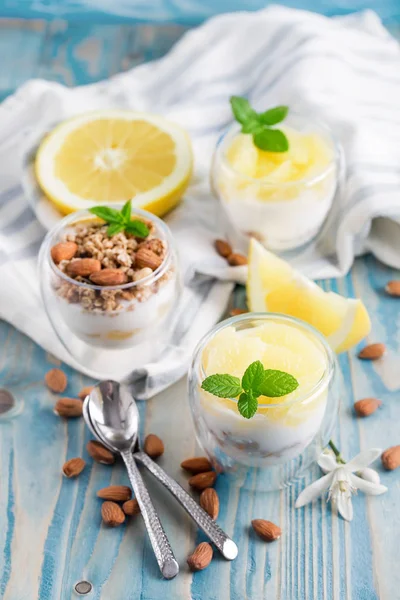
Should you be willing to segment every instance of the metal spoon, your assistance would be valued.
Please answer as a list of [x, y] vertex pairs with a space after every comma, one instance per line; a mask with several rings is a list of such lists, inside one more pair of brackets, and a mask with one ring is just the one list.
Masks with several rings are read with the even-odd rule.
[[136, 404], [127, 387], [116, 382], [106, 381], [95, 387], [85, 401], [85, 417], [90, 416], [90, 422], [99, 440], [114, 452], [119, 453], [125, 463], [132, 486], [142, 514], [161, 573], [167, 580], [175, 577], [179, 571], [179, 566], [175, 558], [169, 542], [156, 512], [132, 454], [137, 438], [139, 422], [139, 416]]
[[[235, 559], [238, 553], [238, 549], [234, 541], [227, 536], [225, 532], [221, 529], [188, 493], [172, 478], [144, 452], [140, 451], [139, 444], [139, 440], [137, 439], [134, 451], [134, 458], [143, 464], [170, 492], [174, 496], [187, 512], [215, 545], [224, 557], [229, 560]], [[84, 402], [83, 411], [85, 420], [89, 428], [96, 437], [98, 434], [92, 422], [89, 407], [90, 397], [87, 397]], [[131, 401], [135, 402], [133, 396]]]

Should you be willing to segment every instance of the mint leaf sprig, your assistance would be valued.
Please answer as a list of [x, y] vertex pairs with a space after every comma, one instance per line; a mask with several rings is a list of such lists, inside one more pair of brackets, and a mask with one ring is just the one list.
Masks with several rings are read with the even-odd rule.
[[286, 117], [289, 111], [288, 106], [278, 106], [261, 113], [257, 113], [251, 106], [247, 99], [239, 96], [231, 96], [230, 101], [235, 119], [242, 125], [242, 132], [253, 136], [253, 141], [256, 146], [263, 151], [276, 152], [286, 152], [289, 148], [289, 142], [285, 134], [280, 129], [272, 129], [273, 126], [283, 121]]
[[253, 417], [257, 411], [258, 405], [258, 399], [260, 395], [271, 397], [281, 397], [292, 392], [297, 388], [299, 384], [295, 377], [283, 371], [269, 369], [265, 369], [260, 361], [255, 361], [248, 366], [240, 382], [240, 378], [227, 374], [216, 374], [209, 376], [203, 380], [201, 387], [206, 391], [220, 398], [235, 398], [239, 397], [237, 405], [239, 413], [245, 418], [249, 419]]
[[124, 231], [137, 237], [145, 238], [149, 235], [150, 231], [147, 225], [142, 221], [138, 219], [131, 219], [131, 200], [128, 200], [124, 205], [120, 211], [106, 206], [96, 206], [88, 209], [90, 212], [105, 221], [109, 226], [107, 229], [107, 235], [111, 237], [123, 231]]

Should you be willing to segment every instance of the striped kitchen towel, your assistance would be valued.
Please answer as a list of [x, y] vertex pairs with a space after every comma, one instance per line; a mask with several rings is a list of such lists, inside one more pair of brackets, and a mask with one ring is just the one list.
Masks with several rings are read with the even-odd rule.
[[68, 89], [59, 84], [36, 80], [27, 83], [0, 106], [0, 315], [64, 361], [93, 376], [100, 376], [93, 364], [77, 365], [57, 340], [45, 315], [40, 295], [36, 267], [36, 256], [48, 221], [29, 170], [29, 155], [36, 140], [57, 121], [86, 110], [115, 107], [151, 111], [165, 115], [188, 129], [194, 142], [196, 173], [184, 203], [167, 218], [181, 254], [186, 285], [180, 308], [182, 317], [171, 347], [161, 360], [128, 374], [141, 398], [150, 397], [185, 373], [195, 342], [222, 316], [235, 280], [245, 278], [245, 268], [228, 268], [212, 249], [212, 242], [218, 232], [217, 202], [210, 196], [208, 178], [210, 161], [216, 140], [232, 118], [228, 100], [231, 94], [247, 96], [257, 109], [284, 103], [297, 111], [319, 117], [330, 125], [344, 148], [347, 167], [345, 180], [322, 234], [293, 258], [294, 264], [313, 278], [340, 276], [349, 271], [355, 256], [371, 250], [382, 262], [400, 268], [400, 47], [384, 28], [375, 14], [369, 11], [348, 17], [331, 19], [307, 12], [274, 6], [258, 12], [221, 15], [187, 33], [164, 59], [137, 67], [108, 81], [80, 88]]

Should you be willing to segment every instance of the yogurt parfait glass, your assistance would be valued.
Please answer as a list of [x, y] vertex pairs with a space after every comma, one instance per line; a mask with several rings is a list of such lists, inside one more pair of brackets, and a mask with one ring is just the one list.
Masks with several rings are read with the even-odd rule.
[[[342, 383], [336, 357], [325, 339], [313, 328], [300, 320], [278, 314], [249, 313], [226, 320], [214, 327], [199, 343], [194, 353], [189, 373], [189, 399], [194, 425], [198, 440], [218, 471], [233, 473], [241, 480], [251, 469], [258, 468], [257, 489], [264, 491], [283, 488], [304, 474], [305, 469], [313, 463], [328, 443], [336, 420]], [[288, 372], [297, 378], [299, 385], [295, 392], [279, 398], [260, 396], [257, 413], [251, 418], [246, 420], [238, 411], [237, 398], [220, 398], [203, 390], [201, 386], [204, 379], [210, 375], [227, 373], [240, 379], [248, 365], [259, 359], [266, 369], [275, 369]]]
[[[62, 220], [48, 233], [42, 245], [39, 257], [39, 273], [43, 302], [55, 333], [73, 360], [89, 374], [98, 379], [112, 378], [119, 379], [126, 377], [134, 370], [157, 358], [168, 346], [174, 322], [173, 317], [181, 289], [181, 283], [176, 251], [170, 230], [166, 224], [154, 215], [139, 209], [132, 209], [131, 218], [144, 222], [150, 228], [150, 233], [145, 239], [121, 232], [111, 238], [106, 233], [107, 225], [88, 211], [84, 210], [73, 213]], [[71, 246], [73, 255], [68, 258], [68, 250]], [[123, 206], [113, 205], [113, 209]], [[62, 253], [57, 255], [59, 247]]]
[[311, 240], [318, 234], [330, 211], [344, 166], [341, 148], [328, 127], [323, 124], [302, 116], [289, 113], [288, 118], [279, 127], [286, 135], [289, 141], [289, 150], [285, 152], [265, 152], [256, 148], [251, 135], [241, 133], [239, 124], [235, 123], [219, 140], [214, 154], [211, 175], [211, 185], [222, 206], [225, 223], [226, 235], [232, 243], [243, 250], [247, 249], [249, 237], [254, 237], [270, 250], [281, 252], [289, 251], [302, 246]]

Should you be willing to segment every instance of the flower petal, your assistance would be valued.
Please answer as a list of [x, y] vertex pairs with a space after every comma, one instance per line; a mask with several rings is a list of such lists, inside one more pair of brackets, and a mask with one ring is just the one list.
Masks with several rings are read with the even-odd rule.
[[307, 504], [320, 496], [330, 485], [332, 480], [333, 480], [334, 472], [331, 472], [317, 480], [303, 490], [298, 497], [295, 504], [295, 508], [299, 508]]
[[322, 453], [318, 459], [318, 464], [324, 473], [330, 472], [331, 471], [337, 468], [338, 465], [335, 458], [333, 454], [323, 453]]
[[377, 471], [371, 468], [367, 467], [356, 473], [357, 476], [362, 478], [364, 480], [371, 482], [371, 483], [380, 484], [380, 477]]
[[337, 499], [336, 505], [338, 511], [345, 520], [350, 521], [353, 519], [353, 508], [352, 504], [351, 495], [349, 496], [343, 493], [339, 493]]
[[345, 466], [348, 471], [353, 472], [358, 471], [370, 465], [374, 461], [382, 454], [382, 449], [373, 448], [368, 450], [367, 450], [360, 453], [351, 460], [347, 462]]
[[371, 495], [380, 495], [388, 491], [387, 487], [380, 484], [370, 482], [363, 479], [352, 473], [350, 476], [353, 485], [358, 489], [366, 494]]

